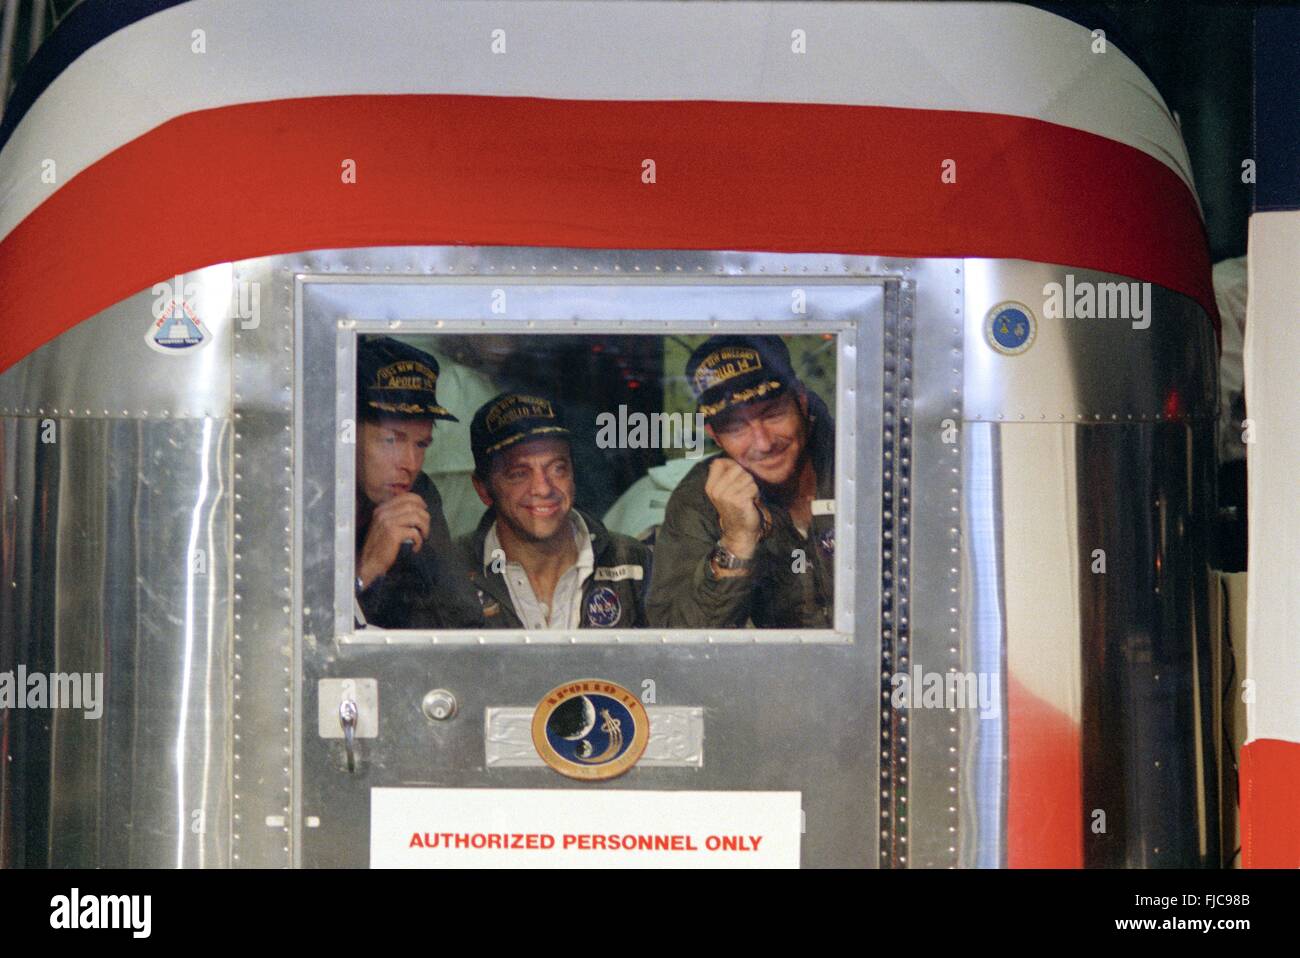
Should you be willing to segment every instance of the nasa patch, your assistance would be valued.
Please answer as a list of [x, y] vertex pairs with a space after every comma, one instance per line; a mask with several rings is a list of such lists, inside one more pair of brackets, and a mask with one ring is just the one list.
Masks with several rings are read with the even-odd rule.
[[605, 680], [583, 679], [561, 685], [547, 694], [537, 706], [532, 723], [532, 735], [535, 749], [546, 764], [565, 776], [581, 780], [605, 780], [622, 774], [641, 758], [649, 738], [649, 721], [644, 705], [626, 688]]
[[1019, 302], [1007, 301], [994, 306], [986, 315], [985, 326], [986, 339], [992, 348], [1005, 355], [1017, 355], [1026, 351], [1033, 343], [1036, 333], [1036, 322], [1032, 310], [1027, 306]]
[[589, 625], [604, 628], [611, 627], [617, 623], [621, 615], [621, 603], [616, 592], [608, 587], [601, 587], [592, 592], [586, 603], [586, 619]]

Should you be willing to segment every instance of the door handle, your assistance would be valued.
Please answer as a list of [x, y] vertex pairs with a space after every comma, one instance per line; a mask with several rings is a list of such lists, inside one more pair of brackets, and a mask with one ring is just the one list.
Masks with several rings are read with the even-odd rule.
[[344, 698], [339, 707], [339, 718], [343, 728], [347, 761], [348, 772], [355, 772], [355, 735], [359, 712], [357, 704], [353, 698]]

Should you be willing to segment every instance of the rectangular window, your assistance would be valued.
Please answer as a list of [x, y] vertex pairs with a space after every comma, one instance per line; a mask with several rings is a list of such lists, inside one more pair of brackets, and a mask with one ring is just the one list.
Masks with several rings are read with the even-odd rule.
[[[643, 320], [591, 317], [593, 287], [572, 287], [574, 319], [524, 322], [478, 319], [339, 320], [332, 338], [337, 427], [334, 454], [334, 619], [336, 638], [342, 644], [746, 642], [853, 642], [856, 538], [854, 483], [859, 461], [878, 458], [880, 437], [857, 435], [862, 322], [868, 322], [869, 351], [879, 360], [881, 289], [872, 285], [808, 285], [809, 318], [764, 322], [764, 313], [790, 309], [792, 289], [772, 284], [742, 287], [749, 321], [716, 319], [732, 290], [721, 291], [705, 319], [652, 315]], [[648, 291], [638, 286], [625, 302], [634, 308]]]

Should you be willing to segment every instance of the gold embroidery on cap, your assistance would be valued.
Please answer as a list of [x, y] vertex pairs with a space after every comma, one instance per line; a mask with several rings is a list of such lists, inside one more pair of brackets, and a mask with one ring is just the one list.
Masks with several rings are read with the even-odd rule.
[[692, 376], [697, 397], [708, 389], [735, 377], [763, 369], [759, 353], [752, 348], [731, 346], [717, 349], [703, 359]]
[[377, 370], [374, 388], [385, 390], [396, 389], [434, 391], [436, 384], [437, 375], [427, 366], [414, 360], [402, 360]]
[[485, 425], [489, 433], [496, 432], [522, 418], [539, 418], [556, 419], [551, 402], [539, 397], [518, 395], [512, 395], [504, 398], [491, 407], [485, 417]]
[[410, 414], [451, 415], [444, 407], [433, 405], [402, 403], [390, 403], [374, 400], [369, 400], [366, 405], [383, 411]]
[[698, 411], [706, 417], [711, 417], [716, 413], [733, 405], [746, 402], [763, 396], [785, 385], [778, 380], [771, 380], [744, 390], [732, 393], [717, 403], [700, 405]]
[[534, 428], [525, 433], [513, 435], [487, 447], [484, 452], [490, 455], [503, 448], [517, 442], [547, 433], [563, 433], [568, 434], [568, 430], [562, 427], [554, 426]]

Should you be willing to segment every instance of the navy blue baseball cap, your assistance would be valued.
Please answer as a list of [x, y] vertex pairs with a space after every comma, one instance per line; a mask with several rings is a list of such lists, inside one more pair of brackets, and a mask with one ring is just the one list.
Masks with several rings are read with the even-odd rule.
[[455, 422], [460, 421], [437, 401], [436, 386], [440, 371], [439, 365], [432, 355], [390, 337], [362, 337], [359, 343], [357, 361], [358, 385], [358, 410], [363, 420], [387, 417], [405, 419], [437, 419]]
[[800, 382], [794, 372], [788, 348], [780, 336], [744, 335], [713, 336], [694, 350], [687, 362], [685, 373], [697, 402], [699, 412], [709, 419], [730, 408], [777, 397]]
[[479, 408], [472, 419], [470, 430], [471, 446], [477, 474], [484, 477], [488, 474], [491, 457], [505, 448], [526, 440], [541, 438], [571, 441], [571, 432], [566, 426], [562, 409], [552, 398], [532, 394], [502, 393]]

